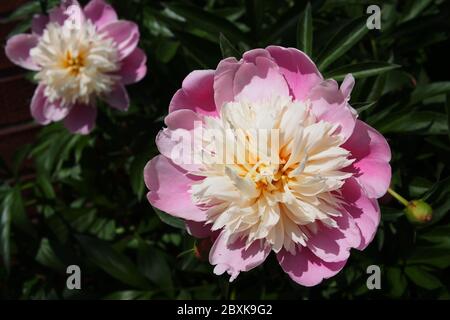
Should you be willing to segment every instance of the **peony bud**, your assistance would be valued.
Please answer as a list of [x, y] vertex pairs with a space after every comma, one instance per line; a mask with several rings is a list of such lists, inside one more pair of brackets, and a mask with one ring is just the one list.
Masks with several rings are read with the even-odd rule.
[[432, 218], [432, 208], [429, 204], [422, 200], [413, 200], [408, 203], [408, 204], [404, 210], [406, 216], [411, 223], [416, 224], [421, 224], [429, 222]]

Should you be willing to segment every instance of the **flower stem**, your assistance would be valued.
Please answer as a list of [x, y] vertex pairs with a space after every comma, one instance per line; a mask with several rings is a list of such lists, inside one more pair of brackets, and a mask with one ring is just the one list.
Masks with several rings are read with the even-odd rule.
[[390, 188], [388, 188], [388, 192], [396, 199], [405, 206], [408, 206], [409, 202], [408, 200], [407, 200], [399, 194], [392, 189]]

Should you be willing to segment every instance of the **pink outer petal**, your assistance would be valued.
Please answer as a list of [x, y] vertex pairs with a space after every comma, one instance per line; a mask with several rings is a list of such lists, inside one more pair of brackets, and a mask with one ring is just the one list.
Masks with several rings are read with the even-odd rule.
[[49, 11], [49, 18], [50, 22], [53, 22], [58, 24], [63, 25], [65, 21], [69, 16], [67, 12], [67, 9], [72, 6], [75, 6], [80, 8], [78, 1], [74, 0], [62, 0], [60, 6], [54, 8]]
[[49, 21], [49, 17], [45, 15], [41, 14], [35, 14], [32, 20], [32, 32], [37, 35], [40, 36], [41, 36]]
[[352, 216], [361, 234], [361, 242], [356, 248], [360, 250], [365, 249], [375, 236], [380, 220], [380, 211], [378, 203], [375, 199], [371, 199], [365, 196], [364, 192], [360, 186], [354, 178], [348, 178], [341, 190], [342, 192], [342, 196], [345, 202], [343, 206], [348, 213]]
[[[312, 111], [317, 118], [331, 123], [336, 123], [340, 125], [338, 131], [346, 140], [350, 137], [355, 127], [356, 118], [351, 109], [347, 103], [347, 97], [343, 95], [335, 80], [325, 80], [312, 88], [309, 94], [309, 98], [311, 101], [312, 107]], [[350, 88], [346, 87], [346, 91]]]
[[106, 25], [110, 23], [115, 22], [118, 20], [116, 12], [112, 7], [103, 0], [92, 0], [85, 6], [84, 11], [86, 18], [92, 21], [97, 27], [97, 28], [101, 28]]
[[114, 87], [111, 92], [110, 92], [105, 96], [104, 100], [112, 107], [122, 111], [126, 111], [129, 107], [129, 103], [130, 103], [128, 94], [124, 86], [120, 84]]
[[61, 105], [59, 101], [51, 102], [47, 100], [43, 108], [43, 113], [45, 117], [46, 118], [54, 122], [59, 121], [65, 118], [69, 113], [72, 107], [72, 105], [64, 105], [66, 106]]
[[289, 88], [284, 78], [280, 73], [276, 64], [270, 59], [262, 56], [260, 57], [256, 57], [254, 63], [244, 63], [235, 74], [235, 79], [233, 85], [233, 90], [235, 94], [235, 100], [248, 101], [253, 101], [251, 102], [266, 100], [279, 96], [289, 96]]
[[67, 18], [67, 16], [64, 11], [65, 11], [65, 9], [61, 7], [55, 7], [49, 11], [49, 21], [55, 23], [62, 25], [64, 24], [64, 22]]
[[213, 88], [214, 74], [214, 70], [197, 70], [190, 73], [183, 81], [182, 88], [177, 91], [170, 102], [169, 109], [169, 113], [182, 109], [189, 109], [197, 113], [204, 115], [216, 115], [217, 113], [214, 101], [214, 93]]
[[30, 54], [30, 50], [37, 46], [38, 40], [38, 36], [31, 34], [20, 34], [12, 37], [7, 41], [5, 51], [7, 57], [15, 64], [30, 70], [37, 71], [41, 68], [35, 64], [32, 60]]
[[319, 284], [323, 279], [327, 279], [337, 274], [346, 264], [346, 260], [338, 262], [326, 262], [318, 258], [307, 249], [299, 247], [295, 255], [293, 255], [284, 249], [277, 254], [278, 261], [283, 269], [291, 278], [293, 280], [301, 285], [310, 287]]
[[197, 238], [207, 238], [213, 235], [213, 231], [211, 229], [211, 224], [206, 224], [205, 226], [205, 222], [198, 222], [186, 220], [186, 228], [189, 234]]
[[340, 90], [345, 98], [348, 100], [350, 99], [350, 95], [355, 83], [355, 80], [352, 74], [347, 74], [342, 83], [340, 87]]
[[195, 134], [194, 125], [201, 126], [201, 119], [198, 114], [188, 109], [180, 109], [171, 113], [166, 117], [165, 122], [168, 127], [159, 132], [156, 138], [156, 144], [161, 154], [172, 160], [175, 164], [188, 171], [197, 171], [201, 164], [197, 162], [191, 149], [194, 147], [194, 140]]
[[248, 100], [255, 101], [269, 99], [274, 96], [289, 96], [289, 87], [279, 69], [267, 50], [263, 49], [255, 49], [245, 53], [242, 60], [238, 61], [234, 58], [228, 58], [221, 61], [216, 69], [214, 77], [214, 98], [218, 111], [226, 103], [237, 100]]
[[344, 211], [341, 217], [336, 217], [335, 219], [338, 225], [338, 228], [330, 228], [322, 225], [316, 234], [312, 235], [307, 244], [309, 249], [319, 258], [327, 262], [337, 262], [347, 260], [350, 254], [350, 249], [359, 245], [361, 241], [361, 236], [359, 230], [355, 224], [352, 217]]
[[120, 21], [113, 22], [106, 25], [100, 30], [101, 33], [105, 33], [108, 37], [112, 38], [117, 46], [119, 53], [119, 59], [121, 60], [125, 58], [132, 53], [137, 46], [140, 36], [138, 26], [133, 22], [129, 21], [119, 20]]
[[385, 194], [389, 186], [391, 178], [391, 169], [389, 162], [391, 158], [391, 154], [389, 146], [385, 138], [375, 130], [360, 120], [357, 120], [353, 134], [343, 146], [345, 149], [349, 150], [356, 161], [346, 170], [353, 173], [359, 183], [363, 188], [369, 198], [379, 198]]
[[269, 246], [265, 246], [259, 241], [255, 241], [245, 250], [245, 241], [241, 239], [236, 240], [233, 244], [228, 244], [228, 237], [223, 231], [216, 240], [210, 251], [209, 258], [210, 264], [215, 265], [214, 272], [216, 275], [220, 275], [226, 272], [230, 275], [230, 283], [238, 276], [241, 271], [249, 271], [264, 262], [271, 250]]
[[146, 74], [147, 70], [146, 61], [147, 63], [147, 58], [143, 50], [139, 48], [135, 48], [133, 52], [123, 60], [121, 62], [121, 68], [119, 74], [121, 77], [121, 82], [125, 85], [131, 84], [140, 81]]
[[70, 112], [64, 120], [64, 125], [70, 132], [75, 133], [83, 134], [84, 135], [90, 133], [94, 127], [97, 113], [97, 109], [95, 106], [91, 106], [82, 104], [77, 104], [71, 108]]
[[181, 109], [172, 112], [164, 120], [167, 127], [159, 132], [156, 138], [156, 144], [160, 153], [173, 161], [174, 163], [187, 170], [194, 170], [198, 169], [199, 165], [194, 164], [194, 160], [192, 156], [193, 136], [196, 122], [201, 123], [201, 119], [199, 115], [191, 110], [187, 109]]
[[32, 115], [36, 122], [40, 124], [45, 125], [51, 122], [51, 120], [47, 118], [44, 114], [44, 108], [47, 102], [47, 100], [44, 94], [45, 87], [43, 85], [39, 85], [35, 91], [31, 102], [30, 109]]
[[219, 63], [215, 72], [214, 77], [214, 98], [218, 111], [226, 103], [234, 100], [235, 94], [233, 90], [233, 84], [236, 73], [240, 66], [240, 65], [236, 59], [232, 57], [223, 60]]
[[181, 109], [171, 112], [164, 120], [164, 121], [169, 130], [174, 130], [178, 129], [193, 130], [196, 122], [201, 122], [202, 120], [200, 116], [191, 110], [187, 109]]
[[200, 222], [207, 219], [205, 211], [200, 208], [193, 203], [191, 198], [190, 189], [192, 184], [203, 179], [189, 174], [187, 171], [176, 165], [170, 160], [162, 155], [158, 155], [148, 162], [144, 169], [144, 178], [146, 185], [149, 190], [147, 197], [150, 203], [157, 208], [174, 216], [189, 220]]
[[315, 65], [309, 57], [300, 50], [293, 48], [285, 48], [278, 46], [268, 46], [267, 50], [280, 68], [280, 71], [285, 78], [291, 90], [292, 96], [297, 100], [302, 100], [306, 99], [311, 88], [323, 80], [322, 76]]

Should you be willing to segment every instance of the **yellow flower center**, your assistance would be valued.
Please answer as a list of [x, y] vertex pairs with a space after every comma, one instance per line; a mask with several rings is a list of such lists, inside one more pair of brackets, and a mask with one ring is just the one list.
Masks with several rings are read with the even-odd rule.
[[81, 52], [74, 56], [70, 51], [67, 51], [65, 57], [64, 57], [62, 62], [62, 66], [64, 69], [68, 69], [70, 75], [74, 76], [75, 77], [79, 75], [80, 71], [80, 69], [84, 67], [85, 65], [85, 53]]

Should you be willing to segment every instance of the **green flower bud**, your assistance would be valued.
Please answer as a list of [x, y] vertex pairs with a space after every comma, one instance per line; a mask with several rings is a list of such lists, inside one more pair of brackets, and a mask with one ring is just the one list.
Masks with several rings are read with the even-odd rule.
[[416, 224], [423, 224], [429, 222], [432, 218], [432, 208], [429, 204], [422, 200], [413, 200], [408, 203], [408, 204], [404, 210], [406, 216], [411, 223]]

